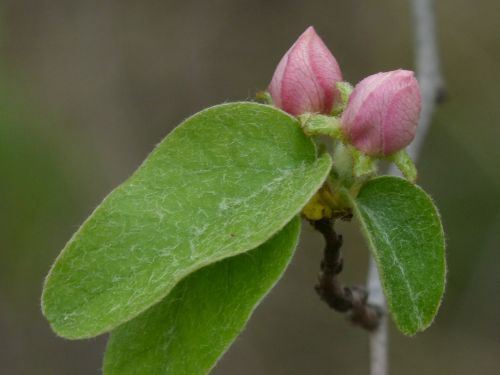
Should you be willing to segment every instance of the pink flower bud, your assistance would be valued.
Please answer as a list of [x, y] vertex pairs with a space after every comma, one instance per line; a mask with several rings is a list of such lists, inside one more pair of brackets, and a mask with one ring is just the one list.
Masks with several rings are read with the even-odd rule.
[[419, 85], [412, 71], [397, 70], [371, 75], [364, 79], [355, 86], [341, 119], [342, 130], [350, 143], [360, 150], [369, 155], [376, 156], [386, 156], [403, 149], [413, 140], [418, 122], [421, 106], [421, 101]]
[[293, 115], [298, 115], [308, 112], [315, 112], [329, 115], [334, 105], [341, 99], [335, 83], [342, 81], [342, 75], [338, 63], [324, 43], [315, 31], [313, 27], [309, 27], [297, 40], [282, 58], [275, 71], [269, 87], [269, 91], [276, 106]]

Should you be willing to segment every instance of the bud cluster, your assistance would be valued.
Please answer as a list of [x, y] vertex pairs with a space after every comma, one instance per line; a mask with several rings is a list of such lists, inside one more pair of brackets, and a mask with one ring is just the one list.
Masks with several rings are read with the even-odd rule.
[[414, 138], [421, 107], [421, 101], [419, 85], [412, 71], [400, 70], [374, 74], [365, 78], [358, 83], [347, 98], [341, 71], [335, 58], [315, 31], [313, 27], [309, 27], [284, 55], [276, 69], [269, 87], [269, 91], [274, 105], [295, 116], [312, 113], [330, 116], [336, 115], [343, 141], [353, 146], [365, 154], [374, 157], [388, 157], [407, 147]]

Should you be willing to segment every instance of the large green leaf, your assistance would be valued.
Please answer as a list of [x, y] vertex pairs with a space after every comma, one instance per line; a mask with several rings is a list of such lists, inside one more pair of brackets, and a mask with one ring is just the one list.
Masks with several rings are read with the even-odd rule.
[[86, 221], [69, 242], [57, 260], [46, 281], [42, 302], [43, 312], [57, 333], [68, 338], [84, 338], [104, 333], [129, 320], [163, 299], [180, 280], [192, 272], [211, 263], [255, 248], [267, 240], [295, 216], [325, 180], [331, 165], [329, 155], [318, 156], [314, 144], [302, 132], [296, 119], [273, 107], [252, 103], [234, 103], [212, 107], [189, 118], [160, 143], [135, 174], [110, 194]]
[[243, 328], [256, 306], [273, 286], [282, 274], [292, 257], [297, 241], [301, 222], [296, 218], [273, 238], [254, 250], [210, 265], [192, 274], [178, 284], [164, 300], [133, 320], [117, 328], [111, 335], [104, 361], [104, 374], [109, 375], [140, 375], [144, 374], [167, 375], [193, 375], [206, 374], [226, 350]]
[[364, 230], [378, 267], [383, 287], [391, 313], [399, 329], [405, 334], [412, 335], [428, 327], [432, 322], [437, 312], [444, 292], [445, 282], [445, 241], [439, 215], [432, 201], [422, 189], [401, 178], [387, 176], [373, 179], [364, 185], [354, 201], [355, 210]]

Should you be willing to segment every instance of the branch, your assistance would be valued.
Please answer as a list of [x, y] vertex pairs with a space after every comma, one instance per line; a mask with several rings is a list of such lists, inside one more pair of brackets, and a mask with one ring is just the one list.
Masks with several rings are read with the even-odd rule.
[[310, 221], [314, 228], [322, 234], [325, 240], [325, 246], [323, 259], [321, 263], [321, 271], [318, 278], [318, 283], [315, 288], [321, 299], [329, 306], [333, 309], [342, 313], [349, 312], [348, 316], [352, 323], [359, 325], [368, 330], [373, 330], [377, 328], [381, 314], [378, 308], [367, 303], [368, 294], [365, 288], [356, 286], [351, 288], [343, 286], [338, 277], [343, 268], [343, 262], [341, 250], [342, 242], [342, 236], [336, 233], [334, 227], [334, 219], [323, 219], [316, 221]]
[[[416, 70], [421, 90], [422, 100], [422, 109], [419, 124], [415, 138], [407, 150], [415, 163], [418, 161], [419, 155], [430, 126], [432, 117], [435, 107], [444, 97], [444, 86], [440, 68], [435, 26], [434, 5], [434, 0], [411, 0], [412, 12], [415, 31]], [[370, 335], [370, 375], [388, 375], [388, 321], [386, 304], [375, 262], [371, 257], [370, 262], [367, 285], [369, 295], [368, 302], [377, 307], [383, 312], [378, 328], [372, 331]], [[396, 174], [398, 170], [391, 165], [390, 174]]]
[[436, 105], [444, 99], [445, 93], [444, 82], [441, 73], [437, 43], [437, 38], [435, 29], [434, 0], [411, 0], [414, 23], [415, 33], [416, 71], [421, 90], [422, 100], [422, 109], [419, 124], [415, 138], [409, 146], [407, 150], [410, 156], [417, 162], [422, 147], [431, 124], [432, 116], [434, 112]]

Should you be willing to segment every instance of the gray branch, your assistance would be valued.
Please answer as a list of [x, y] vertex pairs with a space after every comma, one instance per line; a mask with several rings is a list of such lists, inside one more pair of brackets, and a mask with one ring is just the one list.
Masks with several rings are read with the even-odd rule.
[[435, 0], [411, 0], [415, 32], [416, 71], [421, 90], [422, 100], [422, 108], [420, 120], [416, 136], [408, 148], [409, 155], [417, 162], [431, 122], [436, 105], [441, 99], [444, 93], [444, 85], [440, 67], [435, 24], [434, 8], [435, 4]]
[[[435, 107], [443, 95], [444, 87], [440, 67], [435, 26], [434, 0], [411, 0], [412, 11], [415, 33], [415, 42], [416, 70], [422, 96], [422, 107], [420, 119], [415, 138], [407, 150], [416, 164], [430, 126]], [[370, 258], [367, 286], [369, 293], [369, 303], [379, 307], [384, 312], [378, 328], [370, 334], [370, 375], [388, 375], [388, 323], [387, 308], [374, 258]], [[397, 169], [393, 165], [388, 173], [397, 174]]]
[[369, 334], [370, 345], [370, 375], [388, 375], [388, 319], [386, 301], [383, 293], [377, 268], [373, 257], [370, 257], [367, 285], [368, 295], [368, 303], [378, 307], [382, 313], [379, 322], [378, 327]]

